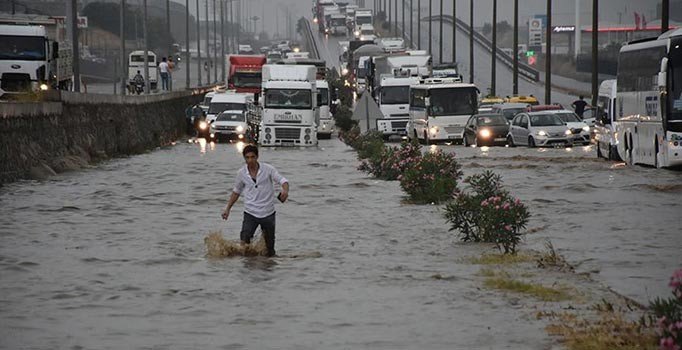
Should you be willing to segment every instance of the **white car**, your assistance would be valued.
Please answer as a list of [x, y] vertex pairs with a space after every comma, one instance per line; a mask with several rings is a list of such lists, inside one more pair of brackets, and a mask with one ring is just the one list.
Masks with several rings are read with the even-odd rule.
[[581, 143], [584, 145], [590, 144], [591, 140], [591, 136], [590, 127], [587, 123], [579, 118], [577, 114], [572, 111], [568, 110], [555, 110], [546, 112], [551, 113], [557, 115], [568, 127], [571, 130], [573, 138], [573, 143]]
[[378, 44], [385, 52], [389, 52], [404, 51], [405, 49], [405, 42], [403, 38], [397, 37], [387, 37], [379, 39]]
[[507, 136], [507, 144], [511, 147], [519, 145], [526, 145], [530, 147], [542, 146], [571, 145], [573, 138], [572, 133], [568, 126], [557, 116], [548, 112], [531, 112], [527, 113], [520, 113], [516, 115], [512, 121], [509, 133]]
[[224, 139], [243, 140], [247, 139], [250, 133], [250, 129], [248, 125], [244, 111], [240, 110], [228, 110], [220, 113], [210, 125], [210, 135], [212, 139]]

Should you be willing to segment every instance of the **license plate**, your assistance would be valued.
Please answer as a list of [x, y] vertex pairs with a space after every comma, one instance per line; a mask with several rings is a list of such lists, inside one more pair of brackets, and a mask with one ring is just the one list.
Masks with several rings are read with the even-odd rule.
[[494, 141], [497, 142], [506, 141], [506, 139], [504, 138], [495, 138]]
[[460, 138], [455, 135], [448, 135], [448, 139], [457, 139]]

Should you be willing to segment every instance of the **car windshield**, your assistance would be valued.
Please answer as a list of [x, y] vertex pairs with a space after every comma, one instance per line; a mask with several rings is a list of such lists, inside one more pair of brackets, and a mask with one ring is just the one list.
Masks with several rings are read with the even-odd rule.
[[517, 114], [526, 110], [523, 108], [511, 108], [509, 109], [505, 109], [501, 111], [507, 120], [512, 120], [516, 114]]
[[318, 93], [320, 96], [320, 104], [321, 106], [325, 106], [329, 105], [329, 93], [327, 88], [320, 88], [318, 89]]
[[242, 103], [223, 103], [217, 102], [219, 103], [210, 103], [208, 113], [211, 114], [218, 114], [224, 111], [229, 110], [246, 110], [246, 105]]
[[0, 59], [13, 60], [45, 60], [46, 56], [45, 45], [45, 39], [41, 37], [19, 36], [10, 36], [4, 35], [0, 37]]
[[530, 118], [531, 126], [561, 126], [566, 124], [559, 118], [555, 115], [549, 114], [543, 114], [541, 115], [531, 115]]
[[433, 117], [451, 115], [471, 115], [477, 112], [477, 92], [475, 88], [441, 88], [430, 90], [430, 100], [429, 115]]
[[571, 122], [582, 122], [578, 116], [574, 113], [557, 113], [556, 115], [564, 122], [566, 123]]
[[391, 86], [381, 88], [381, 104], [409, 104], [409, 93], [410, 89], [409, 86]]
[[216, 119], [216, 121], [230, 121], [241, 122], [245, 121], [245, 117], [243, 114], [229, 113], [220, 113]]
[[232, 79], [235, 87], [258, 88], [261, 86], [262, 78], [262, 72], [236, 72]]
[[479, 116], [478, 119], [478, 125], [485, 126], [491, 126], [508, 125], [507, 120], [505, 117], [500, 115], [501, 116]]
[[311, 91], [302, 89], [269, 89], [265, 91], [265, 108], [283, 108], [306, 109], [312, 108], [312, 104]]

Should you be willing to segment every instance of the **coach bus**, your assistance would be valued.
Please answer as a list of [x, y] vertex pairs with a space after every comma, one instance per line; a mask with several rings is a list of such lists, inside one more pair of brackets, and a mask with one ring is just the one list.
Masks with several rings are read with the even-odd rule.
[[682, 165], [682, 29], [675, 29], [654, 38], [636, 41], [622, 47], [620, 51], [617, 81], [615, 131], [618, 155], [629, 164], [641, 164], [657, 167], [673, 167]]

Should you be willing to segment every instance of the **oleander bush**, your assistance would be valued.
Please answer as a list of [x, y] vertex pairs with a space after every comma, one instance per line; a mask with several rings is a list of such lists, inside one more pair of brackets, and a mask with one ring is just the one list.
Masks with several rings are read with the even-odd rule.
[[385, 146], [381, 152], [366, 159], [363, 159], [358, 169], [368, 173], [379, 179], [391, 181], [397, 180], [400, 175], [406, 170], [409, 165], [417, 160], [421, 155], [421, 147], [418, 143], [404, 142], [399, 146], [393, 147]]
[[450, 231], [458, 231], [462, 241], [469, 242], [488, 242], [495, 243], [499, 250], [507, 254], [515, 254], [517, 245], [521, 239], [521, 231], [526, 228], [530, 214], [526, 206], [509, 194], [503, 187], [500, 176], [490, 171], [468, 177], [464, 182], [469, 184], [470, 192], [458, 192], [446, 206], [444, 215], [451, 226]]
[[411, 201], [415, 203], [438, 203], [446, 201], [451, 198], [456, 193], [458, 181], [461, 179], [462, 173], [460, 170], [460, 166], [452, 153], [446, 153], [441, 150], [428, 153], [422, 156], [414, 157], [405, 162], [403, 174], [396, 177], [400, 182], [401, 187], [409, 196]]
[[354, 148], [358, 154], [358, 159], [368, 159], [374, 157], [378, 157], [383, 151], [385, 147], [381, 132], [375, 130], [371, 130], [354, 138], [350, 142], [350, 146]]
[[673, 275], [670, 280], [669, 286], [673, 289], [673, 297], [666, 299], [658, 298], [651, 303], [651, 308], [657, 320], [659, 343], [660, 350], [678, 350], [682, 349], [682, 269], [678, 269]]

